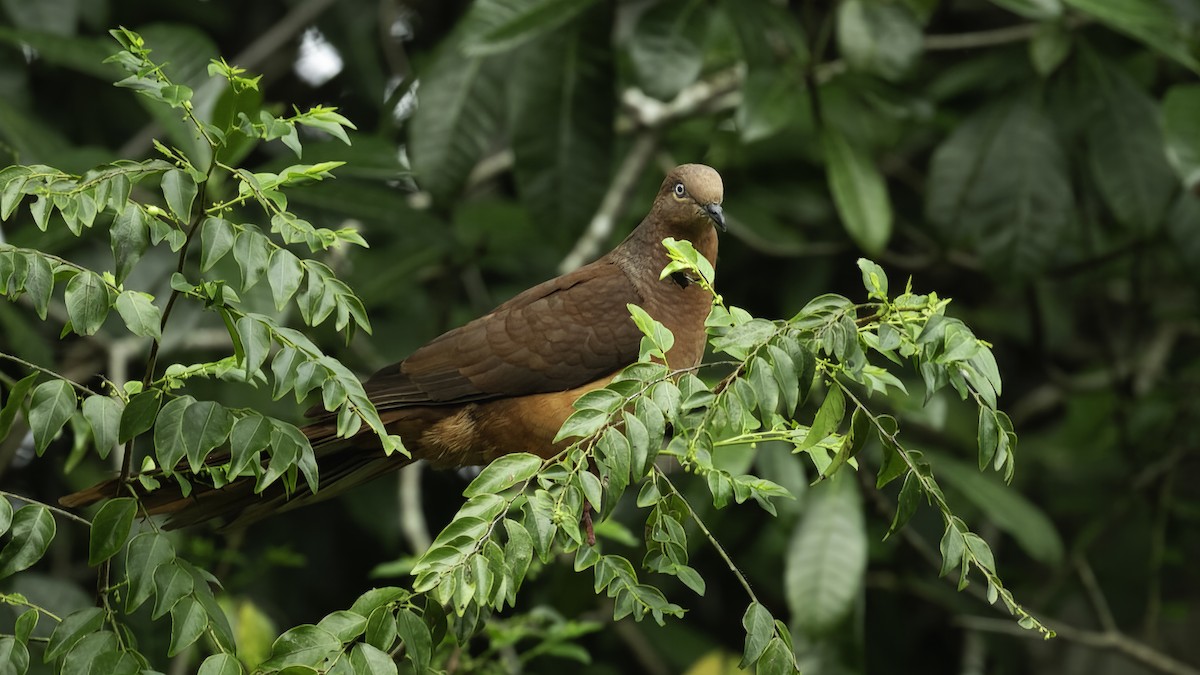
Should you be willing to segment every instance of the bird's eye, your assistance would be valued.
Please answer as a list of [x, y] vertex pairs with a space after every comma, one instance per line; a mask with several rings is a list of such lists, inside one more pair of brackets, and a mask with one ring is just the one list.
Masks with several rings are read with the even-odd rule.
[[685, 194], [685, 189], [682, 183], [676, 183], [674, 187], [674, 194], [678, 197], [683, 197]]

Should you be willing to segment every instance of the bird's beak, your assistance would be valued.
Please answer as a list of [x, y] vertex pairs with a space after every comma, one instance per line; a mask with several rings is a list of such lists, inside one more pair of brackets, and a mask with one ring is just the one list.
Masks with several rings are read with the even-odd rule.
[[726, 232], [727, 230], [722, 207], [718, 204], [709, 204], [703, 207], [708, 216], [712, 219], [717, 228], [722, 232]]

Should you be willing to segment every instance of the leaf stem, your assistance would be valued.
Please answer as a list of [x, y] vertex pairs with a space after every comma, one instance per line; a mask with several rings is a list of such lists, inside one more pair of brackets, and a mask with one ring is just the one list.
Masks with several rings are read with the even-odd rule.
[[13, 355], [4, 352], [0, 352], [0, 358], [16, 363], [31, 370], [37, 371], [68, 383], [83, 394], [88, 395], [99, 395], [98, 393], [85, 386], [57, 373], [57, 372], [32, 363]]
[[76, 515], [59, 507], [46, 503], [18, 494], [10, 492], [4, 490], [0, 490], [0, 496], [15, 499], [27, 503], [41, 506], [63, 517], [84, 525], [90, 528], [92, 523], [86, 519]]

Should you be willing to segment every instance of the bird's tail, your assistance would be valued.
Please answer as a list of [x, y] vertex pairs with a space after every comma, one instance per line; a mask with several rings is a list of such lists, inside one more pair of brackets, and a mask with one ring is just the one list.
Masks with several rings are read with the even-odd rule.
[[[140, 481], [129, 481], [126, 488], [134, 490], [148, 515], [168, 515], [166, 526], [171, 529], [222, 518], [226, 528], [239, 528], [275, 514], [330, 498], [402, 467], [411, 461], [398, 452], [387, 457], [371, 434], [362, 434], [351, 439], [337, 437], [334, 425], [332, 421], [311, 424], [301, 430], [311, 442], [317, 462], [320, 488], [315, 494], [301, 484], [289, 495], [280, 479], [256, 493], [256, 478], [242, 477], [218, 488], [195, 480], [186, 496], [178, 482], [166, 478], [155, 490], [147, 490]], [[88, 488], [62, 497], [59, 502], [62, 506], [73, 508], [85, 506], [120, 495], [123, 491], [119, 479], [111, 479]]]

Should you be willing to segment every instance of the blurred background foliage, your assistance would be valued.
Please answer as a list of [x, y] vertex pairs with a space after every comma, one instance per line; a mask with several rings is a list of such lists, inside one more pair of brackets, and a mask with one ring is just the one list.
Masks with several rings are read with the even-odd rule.
[[[808, 489], [804, 464], [779, 447], [727, 458], [792, 488], [799, 498], [772, 520], [751, 504], [703, 514], [775, 615], [788, 617], [806, 673], [1197, 673], [1200, 626], [1200, 423], [1200, 84], [1200, 0], [849, 0], [839, 2], [747, 0], [298, 0], [294, 1], [2, 0], [0, 10], [0, 161], [80, 171], [116, 159], [153, 157], [152, 138], [189, 149], [197, 143], [172, 114], [110, 84], [121, 75], [101, 60], [115, 49], [104, 31], [119, 24], [138, 30], [174, 79], [194, 87], [200, 116], [228, 115], [231, 94], [206, 82], [205, 65], [217, 55], [262, 76], [267, 108], [333, 104], [359, 127], [351, 148], [318, 134], [305, 137], [304, 161], [346, 160], [336, 179], [295, 191], [293, 207], [318, 226], [361, 228], [372, 248], [342, 252], [328, 261], [363, 297], [376, 331], [346, 345], [328, 333], [322, 343], [366, 374], [542, 279], [596, 257], [631, 229], [646, 209], [666, 167], [689, 160], [709, 163], [724, 175], [730, 232], [722, 241], [717, 284], [728, 301], [765, 317], [788, 317], [822, 291], [862, 297], [856, 257], [870, 255], [898, 279], [955, 299], [950, 310], [993, 344], [1007, 386], [1003, 397], [1021, 440], [1012, 488], [973, 468], [976, 417], [946, 390], [921, 406], [893, 400], [910, 444], [927, 452], [955, 507], [991, 541], [1004, 582], [1060, 636], [1042, 644], [973, 594], [936, 579], [939, 520], [923, 509], [902, 534], [883, 541], [893, 500], [864, 489]], [[233, 535], [190, 530], [176, 546], [220, 576], [243, 650], [265, 654], [278, 631], [343, 608], [371, 584], [404, 583], [406, 563], [461, 503], [462, 476], [416, 471]], [[567, 565], [545, 566], [521, 591], [522, 615], [496, 620], [489, 630], [492, 669], [716, 674], [736, 665], [745, 597], [712, 551], [698, 545], [691, 562], [709, 581], [705, 598], [668, 585], [690, 614], [665, 626], [610, 622], [611, 611]], [[79, 380], [135, 378], [145, 344], [116, 331], [63, 340], [26, 307], [0, 303], [0, 349]], [[111, 471], [64, 440], [41, 462], [15, 433], [0, 448], [0, 487], [50, 501]], [[92, 574], [65, 528], [38, 573], [18, 576], [15, 590], [63, 612], [91, 603]], [[109, 268], [106, 241], [40, 233], [26, 214], [3, 228], [3, 241], [46, 250], [99, 270]], [[200, 312], [179, 311], [162, 353], [171, 361], [229, 346], [227, 334]], [[126, 283], [161, 294], [176, 261], [154, 248]], [[215, 382], [209, 396], [298, 419], [300, 410]], [[275, 170], [293, 162], [277, 142], [232, 159], [254, 170]], [[620, 515], [600, 532], [618, 547], [642, 522]], [[197, 657], [186, 652], [172, 666], [187, 673]], [[908, 372], [910, 390], [921, 391], [920, 374]]]

